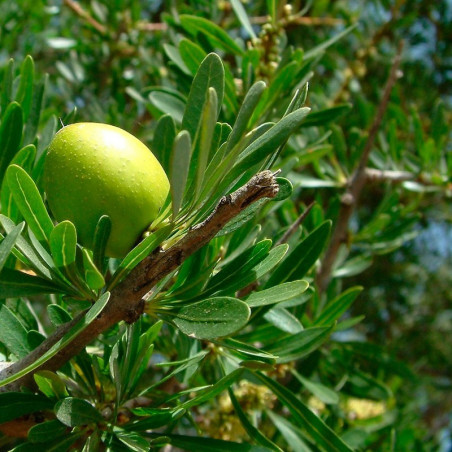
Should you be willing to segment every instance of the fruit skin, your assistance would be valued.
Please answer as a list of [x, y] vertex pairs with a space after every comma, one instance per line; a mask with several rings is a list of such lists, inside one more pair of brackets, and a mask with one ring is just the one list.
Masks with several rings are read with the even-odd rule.
[[139, 140], [124, 130], [110, 125], [98, 123], [75, 123], [61, 129], [54, 137], [49, 146], [44, 165], [44, 187], [50, 209], [57, 221], [69, 220], [75, 224], [80, 242], [88, 248], [92, 247], [95, 228], [101, 215], [108, 215], [113, 223], [106, 249], [106, 256], [119, 258], [125, 256], [138, 240], [143, 232], [157, 216], [169, 192], [169, 181], [161, 165], [149, 149]]

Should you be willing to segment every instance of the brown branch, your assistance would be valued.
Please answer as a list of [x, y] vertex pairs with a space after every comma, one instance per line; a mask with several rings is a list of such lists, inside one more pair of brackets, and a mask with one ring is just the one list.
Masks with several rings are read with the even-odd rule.
[[337, 255], [342, 244], [347, 243], [349, 221], [357, 205], [362, 190], [367, 180], [366, 169], [371, 151], [388, 105], [391, 92], [399, 75], [399, 70], [403, 46], [403, 42], [401, 42], [391, 68], [383, 93], [382, 99], [380, 103], [374, 119], [369, 131], [368, 137], [366, 142], [358, 164], [348, 183], [348, 188], [341, 199], [341, 206], [336, 224], [331, 239], [330, 244], [325, 254], [318, 272], [316, 280], [319, 291], [324, 291], [330, 282], [332, 271]]
[[315, 204], [315, 201], [312, 201], [307, 207], [299, 216], [293, 223], [281, 238], [276, 242], [275, 246], [281, 244], [286, 243], [289, 239], [295, 232], [305, 219]]
[[[296, 25], [313, 26], [325, 25], [329, 26], [333, 26], [340, 25], [344, 24], [344, 20], [336, 18], [328, 17], [313, 17], [299, 16], [295, 16], [290, 19], [290, 24]], [[258, 17], [253, 17], [249, 20], [253, 24], [266, 24], [269, 20], [268, 16], [256, 16]]]
[[[174, 245], [166, 250], [158, 249], [142, 261], [129, 275], [126, 279], [112, 290], [110, 299], [102, 312], [69, 344], [36, 370], [56, 370], [75, 356], [102, 333], [118, 322], [123, 321], [133, 323], [143, 314], [144, 304], [143, 298], [155, 285], [159, 281], [178, 267], [186, 259], [207, 243], [233, 218], [251, 204], [262, 198], [274, 198], [278, 192], [279, 187], [271, 171], [263, 171], [255, 176], [246, 184], [231, 194], [223, 197], [208, 218], [201, 223], [193, 227], [187, 234]], [[18, 372], [37, 360], [41, 356], [54, 344], [69, 331], [80, 318], [77, 318], [68, 323], [63, 325], [25, 358], [0, 371], [0, 381]], [[22, 386], [31, 386], [33, 382], [31, 373], [10, 384], [0, 388], [0, 392], [17, 390]]]
[[107, 34], [108, 29], [102, 24], [95, 19], [87, 12], [82, 8], [78, 2], [71, 0], [64, 0], [63, 3], [67, 6], [78, 16], [84, 20], [88, 23], [101, 34], [103, 35]]
[[416, 175], [410, 172], [406, 171], [382, 170], [375, 169], [371, 168], [366, 168], [365, 171], [366, 180], [369, 182], [382, 182], [386, 181], [396, 183], [400, 182], [416, 180]]

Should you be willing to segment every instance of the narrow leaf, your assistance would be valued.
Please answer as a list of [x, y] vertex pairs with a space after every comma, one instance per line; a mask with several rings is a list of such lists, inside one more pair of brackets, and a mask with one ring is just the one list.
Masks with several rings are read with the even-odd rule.
[[0, 294], [5, 298], [23, 297], [40, 294], [51, 293], [62, 293], [66, 290], [54, 284], [51, 281], [16, 270], [4, 268], [0, 274]]
[[297, 245], [277, 269], [273, 272], [266, 285], [268, 287], [290, 280], [303, 278], [316, 261], [322, 252], [327, 242], [331, 228], [331, 221], [327, 220], [314, 230], [301, 242]]
[[235, 396], [231, 388], [228, 388], [228, 391], [230, 399], [234, 408], [235, 413], [239, 418], [242, 425], [249, 436], [253, 441], [273, 451], [280, 452], [284, 452], [280, 448], [259, 431], [260, 430], [253, 425], [248, 418], [242, 408], [239, 402]]
[[298, 398], [294, 397], [292, 392], [274, 380], [261, 373], [257, 372], [254, 375], [263, 382], [278, 398], [289, 410], [297, 422], [308, 434], [321, 449], [327, 452], [335, 451], [336, 452], [352, 452], [352, 450], [337, 434], [305, 405]]
[[15, 226], [13, 230], [9, 233], [7, 235], [0, 244], [0, 275], [3, 268], [14, 247], [16, 242], [22, 231], [26, 223], [23, 222], [16, 226]]
[[105, 286], [105, 281], [103, 275], [95, 265], [93, 261], [91, 253], [85, 248], [82, 249], [84, 272], [85, 270], [85, 279], [89, 287], [94, 290], [98, 290]]
[[165, 171], [169, 174], [170, 163], [169, 165], [171, 152], [173, 147], [173, 143], [176, 136], [176, 126], [174, 120], [171, 115], [167, 114], [159, 118], [154, 134], [152, 149]]
[[251, 307], [265, 306], [289, 300], [298, 296], [305, 292], [309, 286], [309, 283], [303, 280], [299, 280], [286, 283], [253, 293], [244, 301]]
[[102, 215], [99, 220], [96, 226], [94, 235], [93, 244], [93, 260], [94, 264], [98, 269], [102, 271], [104, 264], [106, 246], [111, 232], [112, 223], [108, 215]]
[[67, 220], [66, 220], [54, 227], [50, 234], [49, 241], [50, 248], [55, 265], [59, 268], [69, 267], [71, 265], [75, 263], [76, 257], [76, 251], [77, 239], [76, 230], [74, 224]]
[[[9, 186], [4, 179], [1, 184], [0, 201], [1, 208], [3, 213], [14, 221], [19, 221], [20, 215], [17, 206], [14, 201]], [[27, 145], [17, 152], [13, 159], [11, 160], [11, 164], [16, 164], [24, 169], [28, 172], [31, 173], [32, 166], [36, 157], [36, 147], [33, 145]]]
[[348, 289], [329, 302], [325, 309], [321, 313], [314, 323], [317, 326], [323, 326], [328, 325], [338, 320], [349, 308], [364, 288], [357, 286]]
[[180, 15], [180, 22], [183, 28], [185, 28], [190, 34], [194, 35], [201, 33], [207, 36], [212, 45], [229, 53], [238, 55], [242, 55], [243, 51], [225, 30], [211, 21], [201, 17], [183, 14], [184, 15]]
[[20, 144], [22, 140], [23, 118], [22, 107], [16, 102], [12, 102], [8, 106], [3, 115], [2, 121], [0, 125], [0, 182], [2, 181], [7, 168], [16, 153], [19, 149]]
[[175, 138], [170, 160], [170, 170], [169, 174], [172, 200], [172, 216], [174, 222], [182, 205], [183, 197], [185, 191], [190, 164], [191, 154], [191, 141], [189, 133], [183, 129]]
[[296, 371], [292, 370], [293, 375], [315, 396], [324, 403], [329, 404], [335, 404], [339, 403], [340, 398], [338, 393], [322, 384], [305, 378]]
[[236, 146], [242, 138], [247, 129], [249, 121], [266, 88], [266, 84], [262, 81], [258, 81], [250, 88], [245, 97], [234, 124], [233, 129], [228, 139], [226, 150], [227, 153]]
[[192, 74], [195, 75], [202, 61], [206, 56], [206, 52], [198, 45], [185, 38], [180, 41], [179, 45], [179, 49], [181, 57], [183, 61]]
[[211, 53], [203, 60], [193, 81], [187, 102], [182, 123], [182, 128], [188, 131], [192, 140], [195, 140], [198, 128], [200, 123], [203, 107], [206, 100], [208, 89], [210, 87], [214, 88], [217, 94], [218, 100], [218, 108], [221, 108], [224, 90], [224, 70], [223, 65], [219, 56], [213, 53]]
[[300, 126], [301, 127], [321, 126], [337, 120], [342, 116], [351, 110], [351, 104], [345, 104], [343, 105], [339, 105], [323, 110], [311, 113], [306, 119]]
[[231, 0], [231, 5], [237, 17], [244, 28], [248, 34], [250, 38], [255, 38], [257, 37], [254, 31], [247, 14], [245, 9], [240, 0]]
[[0, 393], [0, 424], [13, 420], [27, 414], [43, 410], [50, 410], [53, 406], [53, 402], [45, 397], [31, 393], [13, 392]]
[[20, 211], [30, 228], [40, 242], [48, 242], [53, 229], [53, 225], [40, 194], [33, 180], [24, 169], [16, 165], [10, 165], [6, 173], [6, 177], [14, 199], [17, 204]]
[[91, 324], [94, 319], [103, 311], [110, 297], [110, 293], [106, 292], [101, 296], [81, 320], [67, 333], [41, 356], [34, 362], [25, 368], [15, 374], [0, 381], [0, 387], [4, 386], [12, 382], [17, 380], [38, 368], [58, 353], [63, 348], [72, 341]]
[[4, 344], [10, 352], [17, 356], [19, 359], [25, 357], [30, 351], [27, 340], [27, 331], [17, 317], [5, 304], [0, 304], [0, 342]]

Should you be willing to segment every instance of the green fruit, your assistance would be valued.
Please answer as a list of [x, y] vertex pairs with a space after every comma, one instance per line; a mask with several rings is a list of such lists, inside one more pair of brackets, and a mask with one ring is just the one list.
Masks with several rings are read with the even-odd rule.
[[143, 232], [158, 215], [169, 191], [169, 181], [163, 169], [151, 151], [139, 140], [127, 132], [114, 126], [97, 123], [78, 123], [64, 127], [57, 133], [50, 144], [44, 165], [44, 187], [50, 209], [58, 221], [69, 220], [75, 224], [80, 242], [88, 248], [92, 247], [95, 228], [101, 215], [108, 215], [113, 223], [106, 250], [107, 257], [124, 257], [138, 240]]

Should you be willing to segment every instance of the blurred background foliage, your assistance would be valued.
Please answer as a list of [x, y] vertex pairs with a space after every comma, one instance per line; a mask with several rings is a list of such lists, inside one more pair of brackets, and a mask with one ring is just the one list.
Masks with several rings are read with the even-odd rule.
[[[312, 408], [348, 425], [347, 441], [369, 450], [452, 450], [451, 346], [452, 310], [450, 173], [452, 162], [450, 135], [452, 88], [452, 1], [427, 2], [422, 0], [336, 0], [279, 2], [252, 0], [242, 2], [250, 22], [241, 20], [237, 2], [219, 1], [137, 0], [58, 1], [24, 0], [18, 2], [0, 0], [0, 67], [4, 69], [12, 57], [18, 66], [27, 54], [33, 56], [36, 74], [48, 74], [41, 128], [58, 118], [82, 120], [115, 124], [151, 143], [158, 118], [169, 112], [179, 122], [198, 60], [211, 50], [221, 54], [226, 70], [226, 95], [220, 119], [233, 123], [242, 97], [254, 80], [264, 79], [274, 91], [261, 107], [261, 117], [270, 120], [283, 114], [295, 88], [309, 81], [308, 105], [315, 112], [340, 105], [342, 115], [332, 116], [329, 124], [308, 124], [292, 137], [276, 163], [294, 184], [294, 193], [265, 225], [263, 232], [278, 239], [312, 201], [316, 203], [302, 225], [311, 231], [323, 219], [336, 218], [342, 194], [368, 137], [399, 42], [404, 40], [401, 75], [391, 95], [368, 165], [379, 172], [366, 185], [351, 220], [348, 250], [342, 249], [326, 294], [330, 297], [358, 284], [365, 287], [348, 318], [363, 317], [360, 323], [335, 334], [334, 340], [303, 363], [304, 379], [312, 368], [330, 385], [337, 387], [338, 368], [351, 360], [363, 371], [355, 374], [352, 386], [344, 389], [352, 396], [342, 405], [329, 404], [300, 390]], [[204, 417], [205, 429], [236, 422], [229, 398]], [[230, 42], [208, 34], [183, 18], [185, 14], [206, 18], [228, 33]], [[401, 180], [382, 177], [384, 170], [410, 175]], [[256, 398], [267, 407], [275, 402], [267, 393]], [[359, 343], [369, 343], [359, 362]], [[321, 45], [340, 36], [325, 52]], [[219, 437], [235, 440], [229, 431]], [[365, 379], [373, 374], [375, 381]]]

